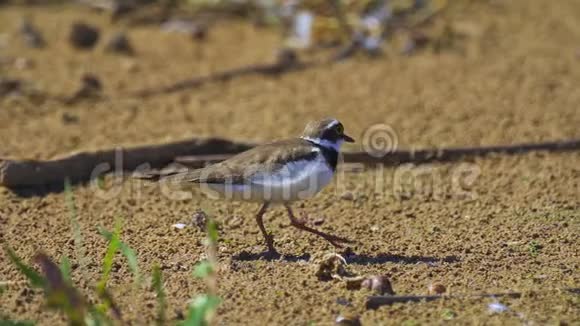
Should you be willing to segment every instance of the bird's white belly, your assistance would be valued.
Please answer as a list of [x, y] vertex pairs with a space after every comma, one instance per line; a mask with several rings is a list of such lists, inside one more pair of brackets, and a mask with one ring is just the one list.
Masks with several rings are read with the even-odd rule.
[[322, 157], [311, 161], [303, 160], [286, 164], [282, 169], [273, 173], [261, 173], [254, 176], [245, 184], [202, 184], [201, 188], [211, 197], [223, 198], [227, 199], [244, 201], [280, 203], [306, 199], [312, 197], [327, 185], [332, 179], [334, 172], [325, 162]]

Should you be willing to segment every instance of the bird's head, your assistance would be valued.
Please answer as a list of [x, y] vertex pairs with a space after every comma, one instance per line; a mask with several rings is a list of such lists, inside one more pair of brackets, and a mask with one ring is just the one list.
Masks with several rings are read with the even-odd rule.
[[310, 122], [306, 127], [301, 137], [302, 138], [318, 145], [338, 151], [343, 142], [354, 142], [354, 139], [344, 133], [344, 127], [341, 122], [335, 119], [325, 119], [323, 120]]

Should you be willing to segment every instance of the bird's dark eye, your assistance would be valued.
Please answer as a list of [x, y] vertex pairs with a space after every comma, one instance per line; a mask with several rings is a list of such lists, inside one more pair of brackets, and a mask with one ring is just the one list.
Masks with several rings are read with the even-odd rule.
[[337, 125], [336, 130], [339, 134], [343, 134], [344, 130], [344, 128], [342, 124], [338, 124], [340, 125]]

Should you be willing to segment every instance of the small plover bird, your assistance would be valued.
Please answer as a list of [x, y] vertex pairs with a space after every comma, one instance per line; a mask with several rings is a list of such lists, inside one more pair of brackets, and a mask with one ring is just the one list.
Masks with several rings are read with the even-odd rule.
[[216, 164], [192, 171], [181, 172], [163, 177], [160, 181], [183, 185], [197, 184], [211, 197], [253, 202], [257, 202], [262, 204], [255, 217], [270, 254], [277, 254], [273, 237], [264, 227], [263, 216], [271, 204], [282, 204], [286, 209], [292, 226], [322, 237], [336, 247], [340, 247], [344, 243], [350, 243], [348, 239], [329, 234], [307, 226], [305, 222], [295, 217], [290, 204], [296, 201], [311, 198], [328, 184], [332, 179], [336, 170], [340, 148], [343, 142], [354, 142], [353, 138], [345, 134], [343, 125], [337, 119], [327, 119], [309, 123], [300, 137], [278, 141], [258, 146]]

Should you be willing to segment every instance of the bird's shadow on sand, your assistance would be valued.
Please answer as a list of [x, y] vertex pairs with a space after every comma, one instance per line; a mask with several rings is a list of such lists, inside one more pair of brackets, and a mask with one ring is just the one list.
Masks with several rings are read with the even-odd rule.
[[[408, 264], [420, 264], [420, 263], [432, 265], [443, 263], [456, 263], [461, 260], [456, 256], [444, 256], [440, 257], [430, 256], [421, 256], [417, 255], [409, 256], [389, 254], [382, 254], [372, 255], [349, 253], [343, 256], [348, 264], [361, 265], [378, 265], [387, 263]], [[266, 252], [256, 253], [244, 251], [233, 256], [231, 259], [241, 261], [256, 261], [260, 260], [271, 261], [296, 262], [301, 261], [310, 261], [311, 255], [306, 253], [300, 255], [284, 254], [273, 255], [273, 254]]]
[[309, 261], [310, 259], [311, 255], [306, 253], [301, 255], [283, 254], [274, 254], [267, 252], [262, 252], [258, 253], [245, 251], [243, 251], [231, 257], [233, 260], [244, 261], [259, 261], [257, 260], [274, 261], [294, 262], [303, 261]]
[[447, 263], [456, 263], [461, 260], [456, 256], [442, 256], [442, 257], [414, 255], [410, 256], [391, 254], [378, 254], [373, 256], [362, 254], [361, 255], [355, 254], [344, 256], [348, 264], [363, 265], [375, 265], [388, 263], [407, 264], [420, 264], [420, 263], [432, 265], [432, 264]]

